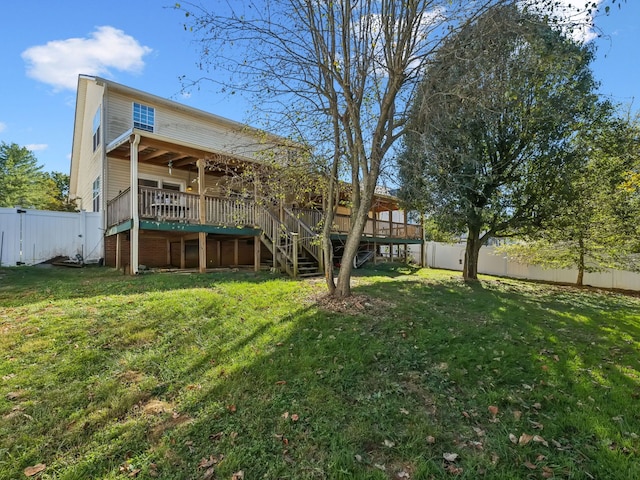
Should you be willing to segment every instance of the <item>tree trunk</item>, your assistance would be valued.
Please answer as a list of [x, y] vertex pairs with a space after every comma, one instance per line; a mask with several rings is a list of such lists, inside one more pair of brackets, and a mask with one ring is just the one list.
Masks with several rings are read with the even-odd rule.
[[584, 273], [585, 269], [585, 253], [584, 242], [583, 238], [579, 238], [578, 243], [579, 241], [579, 250], [578, 263], [577, 267], [578, 269], [578, 274], [576, 282], [576, 286], [583, 286]]
[[480, 238], [480, 227], [469, 227], [469, 231], [466, 245], [463, 269], [463, 277], [465, 281], [472, 280], [477, 280], [479, 251], [482, 245]]
[[358, 215], [352, 225], [345, 244], [337, 279], [337, 285], [334, 294], [340, 298], [344, 298], [351, 295], [350, 284], [350, 280], [353, 268], [353, 260], [358, 250], [360, 244], [360, 240], [365, 224], [367, 217], [363, 217], [362, 215]]

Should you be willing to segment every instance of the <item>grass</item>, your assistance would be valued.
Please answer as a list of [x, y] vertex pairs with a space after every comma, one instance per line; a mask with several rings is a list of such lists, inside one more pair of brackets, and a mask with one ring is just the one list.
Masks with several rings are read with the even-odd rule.
[[298, 282], [266, 274], [247, 273], [192, 275], [160, 274], [127, 277], [107, 269], [0, 268], [0, 479], [25, 478], [26, 467], [47, 464], [33, 479], [144, 478], [177, 479], [230, 479], [242, 470], [245, 479], [403, 479], [640, 478], [640, 344], [640, 298], [615, 293], [536, 284], [486, 277], [476, 284], [463, 284], [458, 273], [394, 266], [365, 269], [354, 279], [354, 297], [347, 301], [327, 301], [321, 282]]

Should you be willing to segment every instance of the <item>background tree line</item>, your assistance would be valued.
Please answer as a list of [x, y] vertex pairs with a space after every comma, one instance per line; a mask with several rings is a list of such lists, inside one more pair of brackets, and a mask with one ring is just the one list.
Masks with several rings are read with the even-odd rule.
[[30, 150], [13, 143], [9, 144], [2, 141], [0, 145], [0, 207], [15, 207], [20, 206], [26, 208], [60, 211], [73, 211], [77, 210], [75, 205], [69, 203], [68, 199], [69, 191], [69, 175], [59, 172], [43, 172], [43, 166], [38, 164], [37, 158]]

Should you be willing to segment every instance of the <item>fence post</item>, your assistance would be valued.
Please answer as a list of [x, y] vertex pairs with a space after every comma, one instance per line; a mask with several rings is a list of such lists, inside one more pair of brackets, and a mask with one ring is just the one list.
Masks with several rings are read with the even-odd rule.
[[292, 254], [293, 268], [293, 277], [296, 278], [298, 277], [298, 263], [299, 233], [291, 233], [292, 241], [292, 246], [293, 250]]

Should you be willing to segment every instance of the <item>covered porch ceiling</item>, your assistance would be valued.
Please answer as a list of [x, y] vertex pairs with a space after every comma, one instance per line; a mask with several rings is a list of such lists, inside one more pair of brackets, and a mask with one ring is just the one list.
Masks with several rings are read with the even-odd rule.
[[[195, 169], [198, 159], [205, 159], [205, 173], [213, 174], [222, 173], [230, 168], [236, 171], [241, 170], [242, 164], [249, 162], [231, 156], [186, 146], [141, 135], [138, 147], [138, 163], [144, 164], [168, 167], [187, 171]], [[107, 147], [107, 155], [122, 160], [131, 161], [131, 151], [130, 144], [128, 137], [125, 141], [117, 142]]]

